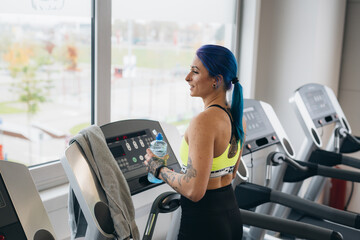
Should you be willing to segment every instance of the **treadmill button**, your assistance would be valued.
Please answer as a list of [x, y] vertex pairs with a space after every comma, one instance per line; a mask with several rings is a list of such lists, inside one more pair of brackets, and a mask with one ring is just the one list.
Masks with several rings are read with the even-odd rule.
[[131, 147], [129, 143], [127, 143], [125, 144], [128, 150], [131, 151]]

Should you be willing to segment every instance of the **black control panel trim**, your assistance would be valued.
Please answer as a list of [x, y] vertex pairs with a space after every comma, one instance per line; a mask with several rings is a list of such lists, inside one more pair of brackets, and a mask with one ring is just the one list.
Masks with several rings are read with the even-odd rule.
[[277, 135], [274, 133], [273, 133], [266, 136], [255, 139], [254, 140], [246, 141], [244, 146], [242, 155], [244, 156], [252, 152], [255, 152], [262, 149], [270, 146], [276, 144], [280, 143], [280, 142]]
[[[1, 234], [6, 237], [4, 238], [7, 239], [20, 239], [18, 240], [26, 239], [26, 236], [23, 229], [16, 212], [8, 192], [1, 174], [0, 175], [0, 191], [1, 196], [0, 218], [0, 234]], [[26, 199], [23, 200], [26, 201]]]
[[331, 113], [333, 114], [323, 116], [318, 118], [314, 119], [313, 120], [314, 125], [318, 128], [328, 125], [332, 123], [338, 122], [340, 121], [337, 114], [335, 113]]

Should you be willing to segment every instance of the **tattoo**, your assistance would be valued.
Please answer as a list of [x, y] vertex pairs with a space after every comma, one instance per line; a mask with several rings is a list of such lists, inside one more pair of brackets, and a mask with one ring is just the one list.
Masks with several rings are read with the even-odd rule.
[[183, 185], [181, 183], [181, 176], [180, 178], [179, 176], [178, 181], [179, 186]]
[[193, 168], [192, 161], [190, 157], [188, 159], [187, 169], [186, 173], [183, 177], [186, 182], [189, 182], [191, 179], [192, 178], [197, 176], [197, 172], [195, 168]]
[[[174, 190], [178, 191], [179, 188], [175, 186], [174, 187], [172, 183], [175, 181], [176, 177], [176, 176], [172, 171], [169, 175], [168, 172], [161, 172], [161, 175], [165, 182], [169, 184]], [[179, 177], [178, 179], [180, 179]]]
[[233, 158], [236, 154], [238, 150], [238, 144], [236, 140], [235, 136], [232, 136], [231, 140], [231, 144], [228, 154], [228, 158]]
[[[169, 184], [175, 191], [179, 191], [181, 186], [182, 186], [182, 179], [183, 181], [188, 182], [193, 178], [197, 176], [197, 172], [194, 168], [192, 162], [192, 161], [189, 157], [188, 162], [187, 170], [185, 174], [172, 172], [168, 169], [161, 172], [160, 173], [161, 176], [164, 181], [165, 182]], [[150, 173], [153, 168], [156, 170], [157, 167], [161, 165], [161, 159], [154, 157], [149, 161], [150, 171]], [[173, 184], [176, 182], [177, 180], [177, 184]]]
[[175, 176], [172, 176], [172, 177], [166, 172], [162, 172], [160, 173], [165, 182], [168, 183], [168, 184], [173, 182], [175, 178]]
[[153, 174], [154, 175], [156, 171], [157, 168], [162, 165], [166, 165], [166, 160], [162, 159], [163, 158], [159, 158], [155, 156], [153, 157], [149, 160], [148, 171], [149, 172]]

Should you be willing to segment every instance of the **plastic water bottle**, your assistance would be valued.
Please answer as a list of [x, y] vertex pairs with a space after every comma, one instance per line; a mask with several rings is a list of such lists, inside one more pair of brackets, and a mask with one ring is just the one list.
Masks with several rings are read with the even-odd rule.
[[[156, 135], [156, 140], [152, 141], [150, 145], [150, 149], [156, 156], [161, 157], [165, 156], [167, 152], [167, 144], [164, 140], [163, 142], [163, 137], [161, 133], [158, 133], [157, 137]], [[159, 183], [163, 182], [163, 180], [156, 178], [153, 174], [149, 172], [148, 175], [148, 181], [152, 183]]]

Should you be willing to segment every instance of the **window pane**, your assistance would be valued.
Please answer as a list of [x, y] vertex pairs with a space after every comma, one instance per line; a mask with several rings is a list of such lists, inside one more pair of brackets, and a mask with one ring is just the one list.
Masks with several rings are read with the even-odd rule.
[[91, 1], [87, 0], [76, 1], [54, 0], [50, 1], [34, 0], [6, 0], [2, 5], [0, 11], [0, 113], [1, 122], [0, 143], [2, 147], [0, 158], [23, 163], [27, 165], [33, 165], [57, 159], [61, 156], [70, 138], [81, 128], [90, 124], [91, 48]]
[[184, 79], [187, 74], [197, 48], [204, 44], [218, 44], [231, 48], [235, 26], [235, 1], [231, 0], [225, 1], [209, 0], [189, 1], [172, 1], [160, 0], [150, 1], [144, 0], [138, 1], [112, 0], [112, 54], [111, 117], [112, 121], [131, 118], [145, 118], [168, 122], [178, 126], [181, 134], [192, 116], [202, 110], [203, 105], [200, 98], [191, 98], [189, 94], [189, 87]]

